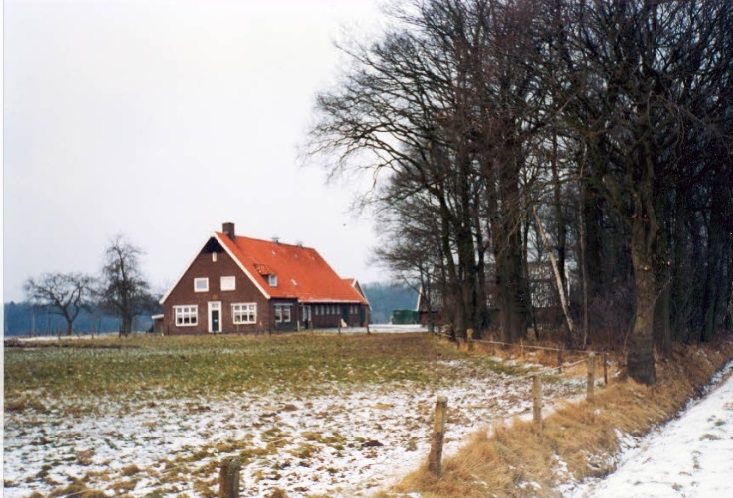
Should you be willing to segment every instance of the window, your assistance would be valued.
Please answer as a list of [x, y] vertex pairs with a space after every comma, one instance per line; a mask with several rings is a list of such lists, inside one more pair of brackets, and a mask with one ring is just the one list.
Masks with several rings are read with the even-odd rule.
[[268, 275], [268, 284], [272, 287], [277, 287], [277, 276], [273, 274], [269, 274], [271, 275]]
[[197, 325], [198, 321], [198, 305], [184, 305], [182, 306], [173, 306], [176, 326], [193, 326]]
[[209, 281], [208, 277], [203, 277], [201, 278], [195, 278], [194, 281], [194, 288], [195, 292], [208, 292], [209, 288]]
[[231, 291], [235, 290], [236, 286], [235, 281], [235, 276], [220, 276], [220, 291]]
[[291, 323], [291, 305], [275, 305], [274, 309], [275, 313], [275, 323]]
[[232, 319], [234, 324], [252, 324], [256, 323], [256, 303], [237, 303], [232, 305]]
[[210, 253], [212, 254], [212, 262], [217, 262], [217, 254], [219, 253], [215, 252]]

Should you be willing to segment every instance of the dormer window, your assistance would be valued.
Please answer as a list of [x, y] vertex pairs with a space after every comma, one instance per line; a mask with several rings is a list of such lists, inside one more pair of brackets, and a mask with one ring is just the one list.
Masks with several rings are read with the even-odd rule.
[[275, 274], [271, 274], [269, 275], [268, 276], [268, 284], [272, 287], [277, 287], [277, 277]]

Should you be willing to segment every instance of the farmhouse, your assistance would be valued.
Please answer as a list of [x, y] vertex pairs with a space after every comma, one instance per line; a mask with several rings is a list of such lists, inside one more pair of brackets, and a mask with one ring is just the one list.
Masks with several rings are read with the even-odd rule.
[[164, 334], [247, 333], [278, 331], [292, 331], [306, 328], [330, 328], [362, 325], [368, 323], [370, 311], [369, 304], [356, 279], [341, 279], [314, 248], [282, 243], [277, 240], [268, 241], [235, 235], [234, 223], [227, 222], [209, 238], [179, 279], [160, 301], [163, 307], [163, 314], [156, 316], [155, 330]]

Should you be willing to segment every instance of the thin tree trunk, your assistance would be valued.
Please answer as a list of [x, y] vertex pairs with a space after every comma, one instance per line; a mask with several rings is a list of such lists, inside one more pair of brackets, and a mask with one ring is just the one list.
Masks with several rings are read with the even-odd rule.
[[[581, 277], [582, 295], [583, 336], [582, 339], [582, 345], [585, 346], [588, 344], [589, 322], [589, 306], [588, 299], [589, 295], [588, 282], [588, 274], [586, 252], [586, 240], [585, 219], [582, 208], [579, 213], [578, 227], [579, 231], [578, 240]], [[585, 191], [585, 187], [581, 182], [581, 194], [580, 198], [581, 202], [581, 208], [584, 201]], [[568, 346], [572, 346], [573, 337], [569, 336]]]
[[[657, 287], [657, 291], [654, 318], [654, 334], [656, 347], [664, 357], [670, 358], [672, 354], [672, 343], [670, 323], [670, 273], [668, 240], [666, 227], [664, 223], [660, 222], [654, 246], [655, 260], [655, 280]], [[666, 212], [665, 203], [666, 188], [664, 193], [657, 194], [656, 212], [662, 221]]]
[[557, 260], [543, 228], [542, 222], [537, 211], [536, 206], [532, 206], [533, 213], [538, 229], [539, 234], [548, 253], [554, 274], [556, 287], [559, 295], [562, 309], [571, 338], [576, 336], [576, 326], [570, 314], [563, 280]]

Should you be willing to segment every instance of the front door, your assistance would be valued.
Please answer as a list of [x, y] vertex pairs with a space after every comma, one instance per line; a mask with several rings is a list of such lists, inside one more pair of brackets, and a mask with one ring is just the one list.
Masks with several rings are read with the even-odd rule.
[[220, 320], [221, 320], [221, 302], [208, 302], [209, 320], [209, 333], [217, 333], [221, 332]]
[[301, 305], [301, 314], [305, 329], [311, 329], [313, 324], [311, 318], [311, 305]]

